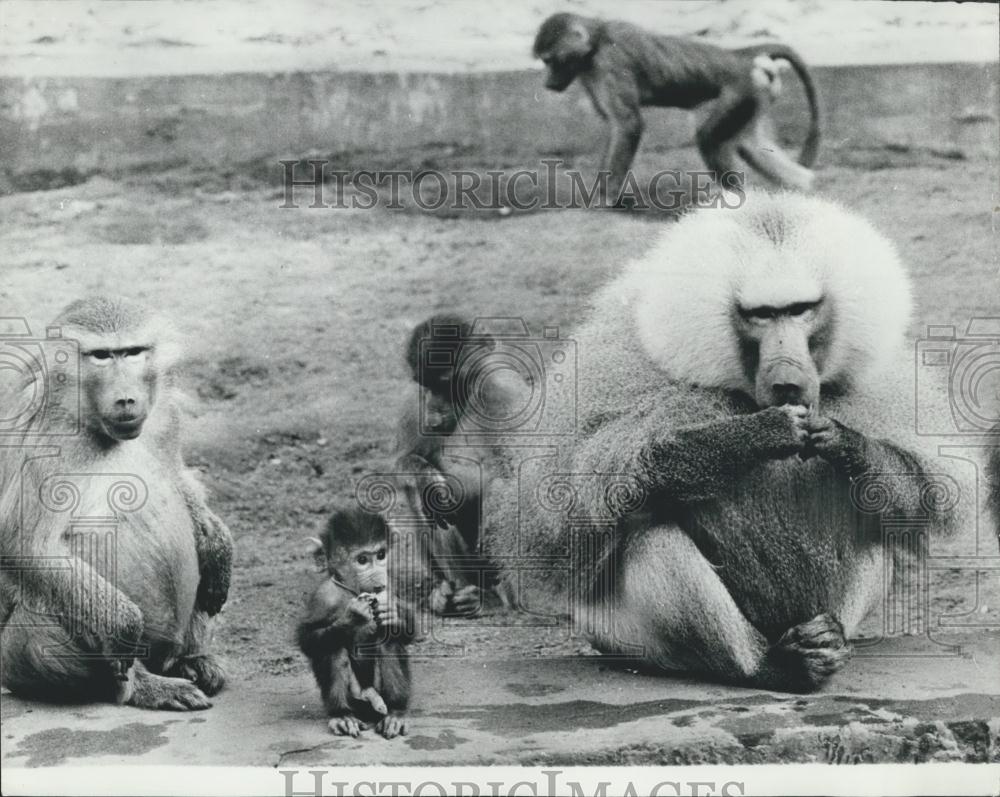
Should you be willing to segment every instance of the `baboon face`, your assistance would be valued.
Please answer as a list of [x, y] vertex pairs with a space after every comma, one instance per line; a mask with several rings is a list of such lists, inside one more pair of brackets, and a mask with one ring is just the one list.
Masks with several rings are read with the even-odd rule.
[[539, 30], [534, 44], [533, 53], [545, 64], [547, 71], [545, 82], [545, 88], [559, 92], [565, 90], [579, 73], [585, 69], [594, 50], [589, 32], [581, 19], [570, 14], [557, 14], [544, 21]]
[[800, 301], [780, 305], [737, 306], [736, 327], [741, 343], [741, 355], [748, 379], [754, 384], [756, 402], [761, 408], [789, 404], [818, 409], [822, 366], [829, 340], [830, 311], [822, 297], [805, 297]]
[[358, 592], [376, 593], [385, 590], [388, 582], [387, 571], [388, 547], [390, 528], [385, 518], [377, 514], [352, 508], [335, 512], [328, 523], [323, 539], [314, 541], [319, 544], [315, 551], [317, 565], [325, 567], [328, 573]]
[[113, 441], [133, 440], [139, 436], [153, 406], [156, 386], [156, 373], [152, 365], [152, 351], [144, 345], [124, 348], [93, 348], [83, 354], [82, 361], [83, 398], [86, 403], [92, 431]]
[[541, 59], [547, 68], [547, 72], [544, 84], [547, 89], [558, 92], [562, 92], [571, 84], [579, 70], [577, 66], [561, 61], [555, 54], [542, 54]]
[[341, 567], [348, 570], [350, 574], [346, 579], [350, 583], [355, 584], [358, 591], [375, 593], [383, 591], [387, 585], [387, 551], [385, 543], [355, 547], [348, 549], [344, 552], [344, 562]]

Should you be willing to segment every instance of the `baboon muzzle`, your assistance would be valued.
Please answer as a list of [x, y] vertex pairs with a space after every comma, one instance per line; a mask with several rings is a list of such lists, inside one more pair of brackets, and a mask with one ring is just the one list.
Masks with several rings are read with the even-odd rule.
[[755, 391], [758, 405], [764, 407], [789, 404], [817, 408], [819, 396], [819, 376], [809, 351], [806, 337], [801, 329], [793, 323], [787, 322], [777, 326], [761, 339], [758, 371], [756, 377]]

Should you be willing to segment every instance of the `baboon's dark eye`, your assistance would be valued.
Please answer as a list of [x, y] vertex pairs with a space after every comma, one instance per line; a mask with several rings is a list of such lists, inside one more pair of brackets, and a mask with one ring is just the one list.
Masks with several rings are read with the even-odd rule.
[[744, 319], [750, 321], [771, 320], [777, 317], [779, 313], [778, 308], [767, 306], [762, 306], [747, 309], [740, 308], [739, 313]]
[[369, 558], [367, 554], [361, 554], [356, 557], [357, 564], [361, 565], [365, 565], [369, 563]]
[[104, 349], [92, 350], [88, 353], [91, 358], [98, 361], [106, 361], [112, 359], [112, 354], [110, 350]]
[[750, 308], [739, 308], [740, 314], [746, 321], [773, 320], [783, 316], [800, 316], [818, 307], [822, 301], [821, 299], [816, 301], [798, 302], [783, 306], [761, 306]]
[[790, 305], [785, 309], [788, 315], [795, 316], [802, 315], [816, 308], [820, 302], [803, 302]]
[[124, 350], [123, 353], [126, 357], [137, 357], [141, 355], [146, 351], [146, 347], [133, 347]]
[[381, 561], [385, 560], [386, 556], [386, 551], [383, 547], [377, 551], [376, 555], [377, 561]]

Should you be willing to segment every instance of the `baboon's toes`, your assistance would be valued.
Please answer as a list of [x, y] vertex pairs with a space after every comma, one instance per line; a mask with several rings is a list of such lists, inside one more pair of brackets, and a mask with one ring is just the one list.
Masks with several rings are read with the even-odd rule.
[[146, 678], [142, 684], [137, 684], [129, 704], [142, 708], [183, 711], [208, 709], [212, 705], [207, 696], [194, 684], [185, 679], [151, 676]]
[[329, 730], [337, 735], [341, 735], [355, 737], [359, 735], [363, 727], [355, 717], [349, 716], [331, 718], [328, 724]]
[[768, 656], [769, 662], [775, 671], [774, 686], [792, 691], [810, 691], [817, 688], [844, 665], [852, 655], [852, 649], [845, 636], [843, 626], [830, 614], [822, 614], [806, 622], [790, 628], [772, 648]]
[[186, 684], [186, 688], [178, 688], [162, 707], [163, 708], [181, 711], [194, 710], [202, 710], [211, 708], [212, 704], [206, 695], [197, 687], [193, 684]]
[[406, 734], [406, 721], [404, 717], [398, 715], [390, 714], [380, 721], [376, 726], [376, 731], [381, 734], [384, 738], [389, 739]]

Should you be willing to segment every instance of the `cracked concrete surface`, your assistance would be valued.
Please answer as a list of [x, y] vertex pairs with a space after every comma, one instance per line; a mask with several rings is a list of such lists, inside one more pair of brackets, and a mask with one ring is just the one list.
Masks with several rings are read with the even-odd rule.
[[885, 642], [860, 655], [820, 693], [804, 696], [764, 692], [696, 681], [639, 674], [595, 657], [536, 660], [432, 659], [415, 661], [416, 697], [408, 735], [388, 742], [369, 731], [356, 740], [329, 734], [314, 683], [304, 674], [258, 677], [235, 683], [215, 699], [211, 711], [184, 714], [146, 711], [106, 705], [57, 706], [28, 702], [4, 692], [0, 704], [3, 768], [93, 764], [152, 764], [281, 766], [391, 764], [414, 766], [506, 764], [553, 765], [817, 762], [826, 763], [901, 762], [1000, 762], [1000, 633], [948, 636], [962, 651], [956, 657], [927, 639], [907, 638]]

